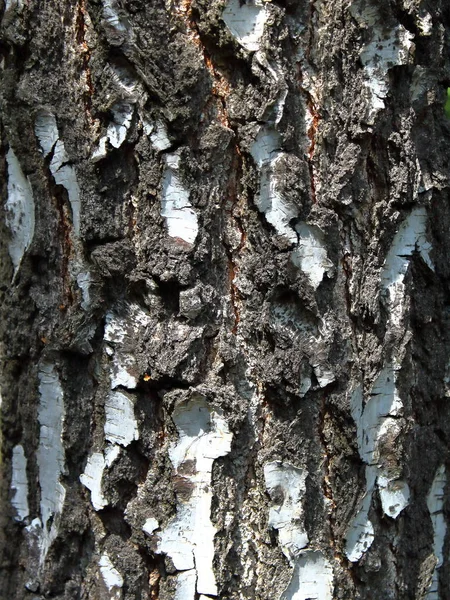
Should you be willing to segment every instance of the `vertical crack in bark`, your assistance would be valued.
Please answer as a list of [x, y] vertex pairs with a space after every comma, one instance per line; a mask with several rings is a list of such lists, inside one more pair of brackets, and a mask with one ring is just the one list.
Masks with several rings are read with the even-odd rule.
[[[351, 284], [353, 274], [352, 267], [352, 261], [354, 255], [350, 233], [346, 231], [344, 224], [342, 224], [343, 230], [343, 243], [342, 247], [344, 248], [343, 254], [341, 260], [342, 270], [345, 278], [344, 285], [344, 292], [347, 314], [352, 333], [352, 344], [353, 346], [352, 351], [358, 355], [357, 326], [352, 311]], [[347, 246], [345, 236], [348, 240], [349, 251], [345, 250]]]
[[74, 304], [74, 296], [72, 288], [69, 267], [70, 261], [73, 254], [72, 235], [72, 225], [68, 213], [68, 208], [63, 195], [60, 191], [61, 188], [54, 182], [50, 172], [50, 164], [54, 155], [54, 147], [45, 160], [47, 181], [52, 199], [53, 198], [59, 217], [58, 222], [59, 228], [58, 228], [61, 256], [60, 271], [63, 284], [63, 297], [58, 308], [63, 311], [70, 305]]
[[[56, 184], [52, 180], [50, 174], [47, 179], [51, 194], [51, 196], [54, 200], [59, 217], [58, 222], [59, 227], [58, 229], [61, 257], [60, 270], [63, 287], [63, 294], [59, 308], [62, 311], [66, 311], [68, 307], [74, 304], [74, 295], [72, 287], [69, 265], [73, 255], [72, 232], [72, 224], [69, 217], [67, 204], [62, 193]], [[53, 151], [50, 155], [50, 161], [53, 155]]]
[[[240, 236], [240, 240], [237, 248], [233, 250], [230, 245], [223, 241], [228, 259], [230, 296], [230, 300], [234, 316], [234, 323], [231, 330], [233, 334], [237, 334], [240, 318], [240, 297], [239, 290], [236, 284], [236, 278], [239, 268], [237, 262], [237, 258], [245, 246], [247, 238], [247, 234], [243, 224], [242, 215], [245, 209], [245, 200], [239, 193], [239, 181], [242, 174], [242, 156], [237, 140], [234, 145], [231, 172], [227, 195], [231, 202], [229, 213]], [[196, 23], [192, 15], [192, 5], [191, 0], [182, 0], [175, 11], [184, 21], [190, 38], [201, 51], [205, 66], [210, 74], [212, 82], [212, 95], [207, 104], [215, 99], [218, 123], [232, 131], [236, 138], [236, 132], [230, 123], [227, 107], [227, 98], [230, 92], [230, 83], [222, 73], [216, 68], [210, 54], [203, 43]]]
[[150, 599], [151, 600], [158, 600], [159, 596], [159, 591], [161, 575], [159, 569], [155, 568], [149, 574]]
[[306, 57], [309, 62], [310, 58], [313, 42], [314, 34], [314, 23], [313, 25], [314, 17], [315, 12], [316, 14], [316, 9], [315, 4], [316, 0], [310, 0], [309, 5], [309, 9], [308, 32], [308, 39], [306, 51]]
[[234, 150], [229, 191], [229, 197], [231, 201], [231, 205], [229, 213], [240, 235], [240, 242], [234, 251], [229, 245], [224, 244], [227, 252], [229, 265], [230, 298], [234, 315], [234, 324], [231, 330], [233, 334], [237, 333], [240, 320], [240, 308], [241, 302], [239, 290], [235, 280], [239, 270], [237, 260], [246, 243], [247, 238], [247, 234], [243, 225], [241, 216], [235, 214], [236, 209], [240, 212], [244, 209], [240, 205], [243, 199], [239, 197], [239, 183], [242, 172], [242, 156], [238, 144], [236, 144]]
[[316, 142], [316, 137], [318, 125], [320, 120], [320, 116], [313, 100], [310, 94], [303, 87], [301, 91], [303, 91], [307, 97], [307, 106], [311, 116], [312, 122], [307, 132], [308, 137], [310, 141], [310, 146], [308, 152], [309, 159], [312, 161], [314, 155]]
[[55, 193], [57, 208], [59, 213], [60, 235], [61, 253], [62, 257], [61, 264], [61, 274], [63, 282], [63, 286], [64, 296], [62, 304], [59, 306], [60, 310], [66, 310], [67, 306], [65, 305], [73, 305], [74, 301], [74, 296], [71, 283], [71, 279], [69, 270], [69, 266], [72, 255], [72, 243], [71, 236], [72, 226], [68, 218], [67, 212], [67, 208], [63, 200]]
[[321, 117], [319, 111], [311, 93], [303, 86], [303, 77], [301, 65], [300, 63], [297, 64], [298, 76], [298, 87], [305, 100], [305, 109], [309, 114], [310, 120], [310, 124], [306, 132], [306, 134], [309, 140], [309, 145], [307, 153], [308, 168], [310, 177], [311, 199], [313, 204], [317, 203], [316, 192], [316, 180], [314, 164], [314, 158], [316, 146], [317, 132]]
[[328, 502], [328, 506], [324, 506], [328, 517], [330, 533], [330, 539], [331, 545], [334, 550], [335, 557], [337, 558], [338, 554], [335, 541], [334, 532], [334, 510], [336, 505], [333, 496], [332, 487], [329, 480], [330, 468], [330, 460], [328, 450], [328, 444], [326, 438], [325, 431], [326, 421], [328, 417], [328, 413], [326, 399], [325, 395], [322, 395], [321, 403], [319, 411], [319, 430], [318, 428], [319, 437], [323, 450], [323, 481], [322, 486], [324, 497]]
[[314, 161], [314, 157], [316, 141], [317, 130], [320, 118], [314, 102], [310, 94], [302, 88], [307, 95], [307, 106], [311, 116], [312, 122], [307, 132], [308, 137], [310, 141], [310, 145], [308, 151], [308, 162], [311, 185], [311, 197], [313, 203], [317, 203], [316, 192]]
[[[335, 533], [336, 513], [336, 502], [334, 498], [333, 489], [330, 479], [330, 454], [325, 432], [326, 423], [330, 416], [327, 407], [326, 396], [323, 394], [319, 411], [319, 424], [318, 431], [319, 437], [323, 450], [323, 471], [322, 488], [325, 500], [325, 516], [328, 521], [329, 531], [328, 541], [333, 554], [334, 558], [339, 564], [343, 572], [350, 576], [351, 580], [355, 583], [355, 576], [352, 570], [348, 568], [348, 562], [339, 547], [338, 540]], [[331, 456], [333, 456], [332, 448], [331, 446]]]
[[89, 123], [92, 124], [93, 120], [91, 112], [92, 104], [92, 99], [94, 94], [94, 90], [90, 65], [91, 51], [86, 40], [86, 30], [87, 32], [86, 16], [88, 13], [86, 6], [86, 0], [79, 0], [76, 9], [76, 18], [75, 27], [76, 41], [78, 45], [81, 56], [82, 65], [85, 78], [85, 83], [84, 90], [82, 95], [83, 99], [85, 115]]

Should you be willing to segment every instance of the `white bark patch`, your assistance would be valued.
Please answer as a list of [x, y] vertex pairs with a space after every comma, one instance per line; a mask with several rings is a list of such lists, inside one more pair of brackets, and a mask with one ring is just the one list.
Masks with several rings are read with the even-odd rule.
[[130, 398], [121, 392], [114, 391], [109, 394], [105, 403], [105, 409], [106, 419], [104, 427], [105, 437], [110, 443], [126, 446], [130, 444], [133, 440], [137, 440], [139, 436], [138, 426], [134, 414], [134, 405]]
[[118, 457], [120, 453], [120, 446], [116, 445], [108, 445], [104, 452], [105, 460], [105, 466], [109, 468], [112, 464]]
[[418, 251], [423, 259], [430, 269], [434, 270], [429, 254], [431, 246], [426, 237], [427, 213], [425, 207], [416, 207], [402, 223], [393, 240], [392, 244], [385, 261], [381, 275], [381, 282], [383, 289], [387, 291], [391, 324], [400, 326], [404, 310], [405, 291], [404, 280], [409, 264], [410, 259], [414, 251]]
[[408, 64], [413, 42], [413, 35], [400, 25], [387, 34], [382, 26], [374, 26], [372, 30], [372, 41], [366, 45], [361, 53], [360, 58], [363, 65], [366, 78], [365, 84], [370, 93], [370, 117], [374, 117], [378, 111], [385, 108], [384, 99], [388, 96], [389, 85], [388, 71], [394, 66]]
[[101, 510], [109, 503], [103, 494], [102, 489], [102, 479], [105, 468], [110, 467], [120, 454], [120, 447], [116, 445], [108, 445], [104, 453], [99, 452], [95, 452], [88, 458], [84, 472], [80, 477], [80, 481], [91, 493], [91, 503], [96, 511]]
[[95, 510], [102, 510], [107, 504], [107, 499], [103, 496], [101, 482], [102, 482], [103, 472], [105, 468], [105, 461], [103, 453], [95, 452], [88, 458], [84, 473], [80, 477], [80, 481], [85, 487], [91, 491], [91, 502]]
[[445, 395], [446, 397], [450, 397], [450, 360], [447, 364], [444, 377]]
[[48, 547], [48, 544], [45, 539], [45, 533], [42, 528], [42, 523], [40, 518], [36, 516], [25, 529], [25, 536], [28, 548], [29, 555], [29, 560], [27, 566], [27, 570], [31, 577], [31, 581], [39, 576], [39, 572], [42, 567]]
[[332, 566], [322, 553], [314, 551], [308, 551], [297, 560], [292, 579], [288, 587], [282, 595], [280, 600], [332, 600], [333, 596], [333, 571]]
[[154, 124], [150, 121], [145, 118], [142, 118], [142, 122], [144, 134], [149, 137], [154, 130]]
[[168, 137], [167, 129], [165, 124], [161, 121], [157, 121], [155, 125], [148, 123], [144, 129], [146, 134], [150, 136], [150, 139], [153, 146], [157, 151], [162, 152], [168, 149], [172, 145]]
[[309, 377], [305, 377], [300, 379], [299, 393], [300, 397], [304, 397], [306, 394], [310, 389], [312, 385], [311, 378]]
[[128, 131], [131, 125], [134, 109], [133, 105], [126, 103], [116, 104], [112, 109], [113, 121], [109, 126], [107, 132], [107, 136], [109, 141], [114, 148], [119, 148], [125, 140]]
[[26, 470], [27, 462], [22, 445], [17, 445], [13, 448], [12, 461], [12, 470], [11, 489], [13, 493], [11, 503], [16, 511], [15, 521], [22, 521], [29, 516], [28, 497], [28, 483]]
[[176, 590], [175, 591], [174, 600], [191, 600], [195, 598], [196, 594], [196, 588], [197, 578], [195, 570], [189, 570], [179, 573], [177, 576]]
[[335, 375], [329, 366], [325, 364], [321, 364], [317, 363], [312, 365], [314, 372], [316, 378], [320, 388], [324, 388], [335, 380]]
[[275, 172], [277, 164], [282, 158], [284, 154], [280, 151], [281, 143], [279, 135], [273, 128], [263, 127], [259, 132], [251, 148], [251, 154], [260, 171], [260, 187], [259, 194], [255, 201], [260, 212], [264, 213], [267, 220], [275, 229], [279, 235], [286, 237], [292, 243], [297, 243], [298, 235], [290, 224], [291, 220], [298, 216], [298, 211], [296, 207], [284, 199], [280, 192]]
[[50, 113], [42, 112], [38, 114], [35, 125], [35, 133], [38, 139], [45, 158], [48, 156], [55, 146], [59, 138], [59, 135], [55, 117]]
[[416, 22], [419, 30], [422, 36], [431, 36], [433, 28], [433, 23], [431, 14], [427, 12], [422, 13], [424, 14], [416, 16]]
[[425, 597], [428, 600], [439, 600], [439, 576], [438, 569], [442, 566], [444, 559], [444, 545], [447, 528], [443, 511], [444, 510], [445, 490], [447, 479], [445, 466], [441, 465], [437, 470], [431, 487], [427, 497], [427, 505], [432, 523], [434, 535], [433, 544], [433, 551], [437, 562], [432, 577], [432, 581]]
[[300, 372], [300, 380], [299, 393], [300, 397], [304, 397], [309, 390], [311, 389], [312, 385], [311, 374], [311, 370], [309, 364], [302, 364]]
[[158, 529], [159, 528], [159, 524], [156, 518], [150, 517], [145, 522], [143, 527], [143, 531], [149, 535], [152, 535], [154, 531]]
[[281, 150], [281, 139], [279, 134], [275, 129], [268, 127], [262, 127], [258, 133], [250, 151], [253, 158], [256, 164], [260, 169], [272, 161], [274, 157], [280, 154]]
[[333, 266], [332, 262], [328, 259], [323, 234], [318, 227], [308, 225], [305, 223], [296, 224], [296, 230], [299, 237], [299, 243], [297, 248], [292, 252], [291, 257], [293, 264], [302, 270], [307, 276], [313, 288], [316, 289], [322, 281], [325, 273], [329, 271]]
[[111, 110], [113, 116], [113, 120], [108, 126], [106, 134], [100, 139], [98, 148], [94, 152], [91, 159], [95, 162], [103, 158], [107, 155], [107, 141], [115, 148], [119, 148], [125, 140], [132, 121], [134, 110], [134, 105], [129, 103], [120, 103], [113, 106]]
[[6, 156], [8, 171], [8, 179], [5, 221], [11, 232], [11, 238], [8, 245], [9, 252], [14, 268], [14, 276], [18, 271], [23, 257], [26, 251], [30, 246], [34, 236], [35, 220], [35, 208], [32, 190], [29, 182], [23, 173], [19, 162], [11, 147]]
[[147, 327], [151, 321], [149, 315], [136, 304], [128, 304], [123, 307], [123, 310], [117, 309], [108, 312], [105, 317], [105, 322], [104, 341], [112, 343], [116, 347], [124, 342], [128, 338], [132, 339], [137, 330]]
[[90, 294], [91, 276], [89, 272], [79, 272], [76, 278], [77, 279], [77, 283], [82, 293], [82, 297], [81, 308], [86, 311], [90, 305]]
[[123, 578], [119, 572], [114, 566], [108, 554], [104, 553], [99, 560], [100, 571], [104, 582], [110, 593], [110, 600], [117, 600], [122, 597], [121, 590], [123, 586], [124, 582]]
[[219, 413], [209, 408], [204, 399], [196, 399], [175, 408], [172, 418], [177, 428], [179, 436], [178, 441], [170, 446], [169, 455], [177, 476], [183, 483], [183, 488], [187, 491], [179, 499], [176, 516], [160, 534], [159, 551], [171, 556], [175, 569], [186, 572], [178, 575], [178, 581], [176, 597], [185, 600], [194, 600], [196, 593], [217, 596], [217, 589], [213, 567], [215, 528], [210, 519], [212, 495], [211, 486], [213, 460], [230, 452], [232, 436], [228, 429], [227, 423]]
[[80, 232], [80, 191], [75, 171], [73, 167], [69, 165], [63, 165], [57, 172], [53, 172], [54, 178], [56, 183], [63, 186], [67, 191], [72, 210], [72, 218], [75, 236], [78, 236]]
[[54, 178], [56, 184], [63, 186], [67, 192], [72, 211], [72, 219], [75, 235], [78, 236], [80, 232], [80, 190], [74, 167], [68, 164], [69, 158], [64, 147], [64, 143], [60, 140], [56, 120], [54, 114], [41, 112], [36, 119], [35, 128], [35, 132], [46, 158], [53, 150], [53, 155], [50, 164], [50, 170]]
[[43, 561], [50, 545], [57, 535], [59, 518], [62, 512], [66, 491], [64, 487], [60, 482], [60, 477], [65, 469], [65, 459], [62, 435], [64, 416], [63, 391], [54, 364], [41, 364], [39, 371], [39, 378], [40, 382], [39, 389], [40, 399], [38, 411], [38, 418], [40, 426], [40, 436], [37, 454], [37, 462], [39, 474], [39, 483], [41, 492], [40, 507], [42, 525], [41, 540], [41, 563]]
[[135, 359], [131, 356], [123, 356], [119, 358], [117, 355], [113, 355], [113, 361], [111, 371], [111, 388], [115, 389], [120, 386], [130, 389], [136, 388], [137, 384], [137, 379], [131, 372], [135, 367]]
[[351, 562], [355, 562], [359, 561], [372, 544], [375, 536], [374, 528], [372, 523], [369, 518], [369, 513], [371, 506], [375, 483], [376, 475], [376, 471], [371, 467], [366, 467], [366, 492], [362, 500], [360, 501], [356, 515], [351, 524], [346, 536], [346, 542], [345, 553], [347, 557]]
[[269, 526], [278, 530], [280, 544], [285, 555], [292, 563], [298, 555], [300, 550], [308, 545], [308, 537], [303, 524], [304, 517], [302, 503], [306, 488], [305, 483], [307, 472], [288, 463], [272, 462], [264, 465], [264, 473], [266, 488], [273, 501], [277, 503], [270, 507], [269, 516]]
[[304, 527], [304, 513], [302, 503], [306, 490], [305, 484], [307, 472], [288, 463], [275, 461], [264, 465], [264, 473], [266, 488], [271, 498], [276, 504], [270, 507], [269, 516], [269, 526], [278, 530], [280, 544], [283, 552], [294, 568], [290, 583], [281, 596], [279, 600], [331, 600], [333, 588], [333, 573], [331, 565], [320, 552], [301, 552], [307, 545], [309, 540]]
[[110, 66], [109, 64], [111, 76], [114, 82], [128, 98], [134, 100], [142, 95], [142, 89], [139, 82], [127, 68], [111, 64]]
[[20, 11], [23, 9], [24, 5], [24, 0], [6, 0], [5, 5], [5, 13], [10, 10], [13, 9], [17, 9], [15, 10]]
[[106, 157], [107, 155], [108, 150], [107, 148], [108, 134], [106, 135], [101, 137], [99, 141], [98, 147], [94, 151], [92, 155], [92, 162], [96, 162]]
[[387, 471], [383, 460], [381, 440], [389, 438], [395, 440], [400, 434], [401, 430], [396, 418], [402, 414], [403, 404], [398, 394], [395, 383], [396, 379], [396, 368], [391, 365], [383, 369], [375, 381], [369, 398], [364, 407], [361, 389], [357, 388], [352, 395], [351, 402], [351, 412], [357, 427], [358, 450], [361, 458], [366, 464], [366, 494], [361, 503], [347, 534], [346, 554], [350, 561], [355, 562], [359, 560], [370, 546], [374, 538], [374, 531], [373, 526], [368, 517], [374, 491], [377, 484], [384, 513], [395, 520], [409, 503], [410, 491], [407, 483], [397, 478], [395, 474], [395, 465], [391, 465], [394, 474]]
[[119, 315], [109, 310], [105, 317], [105, 321], [104, 340], [116, 344], [120, 344], [124, 339], [130, 326], [130, 324], [125, 316]]
[[[288, 88], [286, 85], [286, 88], [282, 90], [279, 97], [276, 101], [275, 108], [275, 124], [280, 123], [284, 113], [285, 104], [288, 93]], [[278, 80], [279, 78], [275, 72], [275, 79]]]
[[381, 475], [380, 474], [377, 481], [383, 512], [388, 516], [395, 519], [409, 503], [410, 492], [409, 487], [406, 482], [395, 479], [390, 479]]
[[133, 354], [134, 350], [134, 346], [138, 331], [148, 326], [150, 319], [149, 315], [136, 304], [126, 304], [120, 312], [118, 308], [114, 311], [109, 311], [106, 315], [105, 320], [104, 341], [113, 345], [114, 349], [105, 344], [105, 350], [108, 355], [112, 357], [111, 372], [111, 388], [115, 389], [120, 386], [130, 389], [134, 389], [137, 384], [137, 372], [136, 359]]
[[380, 436], [390, 427], [394, 427], [396, 422], [395, 417], [401, 414], [403, 404], [398, 394], [395, 383], [396, 377], [396, 369], [391, 365], [382, 370], [373, 385], [370, 396], [363, 409], [362, 404], [362, 396], [354, 394], [352, 398], [352, 415], [357, 425], [358, 445], [361, 458], [367, 465], [376, 465], [380, 462], [379, 447]]
[[110, 27], [118, 32], [122, 33], [127, 31], [126, 26], [122, 22], [118, 13], [118, 4], [116, 0], [103, 0], [103, 16], [106, 22]]
[[260, 47], [260, 42], [268, 16], [264, 3], [260, 0], [247, 0], [245, 4], [238, 0], [230, 0], [222, 13], [222, 19], [231, 33], [242, 47], [249, 51], [257, 51]]
[[41, 491], [41, 515], [44, 528], [51, 517], [61, 513], [65, 496], [65, 489], [59, 480], [65, 468], [64, 448], [62, 441], [62, 433], [64, 416], [63, 393], [58, 376], [53, 365], [49, 364], [43, 364], [40, 369], [39, 374], [40, 383], [39, 387], [40, 399], [38, 414], [38, 418], [40, 425], [40, 440], [37, 455], [37, 460], [39, 471], [39, 479]]
[[166, 167], [164, 172], [162, 193], [161, 210], [161, 214], [166, 220], [169, 237], [178, 238], [190, 244], [194, 243], [198, 233], [198, 221], [197, 216], [189, 200], [190, 193], [183, 184], [179, 176], [179, 156], [176, 154], [168, 154], [166, 157]]

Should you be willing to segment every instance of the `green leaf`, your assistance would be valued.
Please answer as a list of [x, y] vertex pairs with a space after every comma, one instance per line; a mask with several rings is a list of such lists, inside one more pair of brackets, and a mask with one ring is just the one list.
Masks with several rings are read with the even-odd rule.
[[447, 88], [447, 99], [444, 108], [446, 114], [449, 119], [450, 117], [450, 88]]

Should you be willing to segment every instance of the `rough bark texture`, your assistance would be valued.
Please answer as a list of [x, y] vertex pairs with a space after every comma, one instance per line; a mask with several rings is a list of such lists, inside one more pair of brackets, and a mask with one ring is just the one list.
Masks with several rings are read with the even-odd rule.
[[262, 1], [214, 0], [6, 0], [1, 24], [2, 230], [2, 377], [1, 598], [205, 600], [209, 597], [233, 599], [444, 599], [450, 597], [449, 539], [446, 533], [450, 429], [449, 190], [450, 125], [443, 109], [450, 80], [450, 11], [446, 0]]

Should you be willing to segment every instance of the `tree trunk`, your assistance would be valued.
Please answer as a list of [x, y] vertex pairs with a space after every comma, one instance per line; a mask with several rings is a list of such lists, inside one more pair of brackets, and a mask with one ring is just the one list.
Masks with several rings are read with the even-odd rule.
[[449, 46], [450, 9], [446, 1], [398, 0], [277, 0], [5, 0], [2, 21], [2, 268], [2, 404], [1, 598], [134, 600], [279, 599], [450, 599], [449, 539], [446, 533], [450, 433], [449, 188], [450, 125], [444, 109], [450, 77]]

